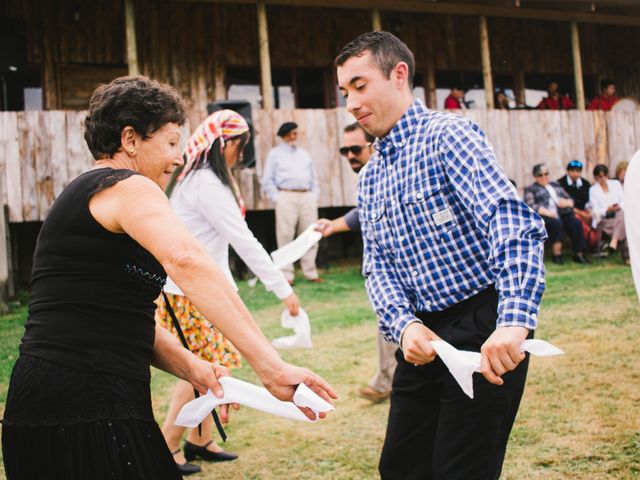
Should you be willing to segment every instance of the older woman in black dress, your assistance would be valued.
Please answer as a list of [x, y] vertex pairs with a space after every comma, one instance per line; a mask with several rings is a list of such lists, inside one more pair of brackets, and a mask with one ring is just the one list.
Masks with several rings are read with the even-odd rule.
[[[98, 88], [92, 97], [84, 135], [96, 161], [94, 168], [72, 181], [55, 202], [41, 230], [34, 256], [31, 301], [19, 358], [12, 373], [2, 430], [3, 454], [7, 479], [57, 478], [64, 479], [177, 479], [181, 478], [152, 414], [149, 383], [150, 363], [190, 382], [201, 393], [210, 388], [219, 396], [222, 392], [217, 378], [227, 372], [195, 357], [183, 348], [173, 335], [154, 323], [155, 302], [168, 273], [203, 314], [233, 342], [267, 388], [279, 399], [291, 399], [296, 385], [303, 382], [327, 399], [336, 395], [328, 384], [313, 372], [283, 362], [261, 332], [231, 286], [203, 248], [174, 216], [163, 190], [181, 160], [179, 140], [185, 116], [182, 101], [174, 89], [143, 77], [122, 77]], [[224, 421], [227, 416], [226, 408], [220, 411]]]

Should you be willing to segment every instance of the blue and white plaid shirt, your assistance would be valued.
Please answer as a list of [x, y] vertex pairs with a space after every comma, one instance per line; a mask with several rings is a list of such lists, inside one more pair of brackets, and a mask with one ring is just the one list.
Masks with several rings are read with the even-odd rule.
[[417, 320], [415, 311], [441, 311], [493, 285], [499, 293], [497, 326], [522, 326], [532, 329], [536, 327], [540, 301], [544, 288], [543, 244], [547, 236], [542, 219], [520, 199], [515, 189], [497, 164], [493, 150], [479, 127], [461, 116], [429, 110], [417, 99], [386, 137], [376, 143], [377, 152], [359, 177], [358, 202], [364, 242], [363, 272], [369, 297], [380, 320], [380, 330], [386, 338], [399, 344], [405, 328]]

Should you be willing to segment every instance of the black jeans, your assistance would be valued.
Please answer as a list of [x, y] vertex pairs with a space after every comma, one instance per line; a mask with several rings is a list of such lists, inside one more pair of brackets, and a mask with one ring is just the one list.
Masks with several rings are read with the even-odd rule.
[[[379, 467], [382, 480], [408, 480], [417, 479], [452, 480], [499, 479], [508, 439], [524, 389], [528, 364], [528, 357], [513, 371], [503, 375], [504, 385], [498, 386], [489, 383], [478, 373], [474, 374], [474, 400], [467, 397], [438, 356], [432, 363], [417, 367], [405, 361], [401, 349], [396, 354], [398, 365], [394, 376], [388, 425]], [[477, 351], [495, 329], [498, 295], [492, 287], [442, 312], [418, 313], [417, 317], [444, 340], [460, 349]]]
[[572, 247], [574, 254], [581, 253], [585, 253], [587, 247], [581, 222], [575, 216], [572, 211], [571, 213], [560, 214], [559, 218], [554, 218], [543, 216], [543, 218], [548, 235], [548, 242], [551, 243], [561, 242], [563, 239], [563, 232], [566, 232], [571, 241]]

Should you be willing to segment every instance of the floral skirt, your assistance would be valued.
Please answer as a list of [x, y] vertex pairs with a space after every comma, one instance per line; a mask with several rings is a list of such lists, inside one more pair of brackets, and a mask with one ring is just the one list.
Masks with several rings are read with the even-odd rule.
[[[232, 368], [236, 368], [242, 365], [240, 354], [230, 341], [225, 338], [219, 330], [212, 326], [190, 301], [186, 296], [167, 294], [171, 306], [179, 322], [190, 349], [195, 354], [200, 358], [216, 365], [220, 365]], [[161, 295], [156, 302], [157, 306], [155, 317], [158, 323], [178, 337], [170, 316], [166, 309], [164, 300]]]

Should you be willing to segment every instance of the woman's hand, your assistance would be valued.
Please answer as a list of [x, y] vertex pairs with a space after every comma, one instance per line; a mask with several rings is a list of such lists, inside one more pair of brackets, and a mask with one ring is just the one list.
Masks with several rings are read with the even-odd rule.
[[[282, 362], [281, 367], [276, 371], [271, 371], [261, 376], [261, 380], [265, 387], [277, 398], [284, 401], [292, 401], [296, 389], [299, 384], [303, 383], [326, 401], [333, 404], [332, 399], [337, 399], [337, 395], [331, 386], [321, 377], [308, 369]], [[314, 412], [307, 408], [299, 408], [311, 421], [316, 419]], [[327, 415], [321, 411], [320, 418], [324, 418]]]
[[[230, 371], [227, 367], [214, 365], [209, 362], [200, 359], [194, 356], [193, 362], [190, 368], [188, 380], [200, 394], [204, 394], [210, 389], [220, 399], [224, 396], [223, 388], [219, 382], [219, 378], [226, 376], [231, 376]], [[220, 405], [220, 418], [223, 423], [227, 423], [229, 419], [229, 404]], [[234, 403], [232, 406], [235, 410], [239, 410], [239, 405]]]
[[291, 316], [298, 316], [300, 306], [298, 297], [293, 291], [289, 296], [283, 299], [283, 303]]

